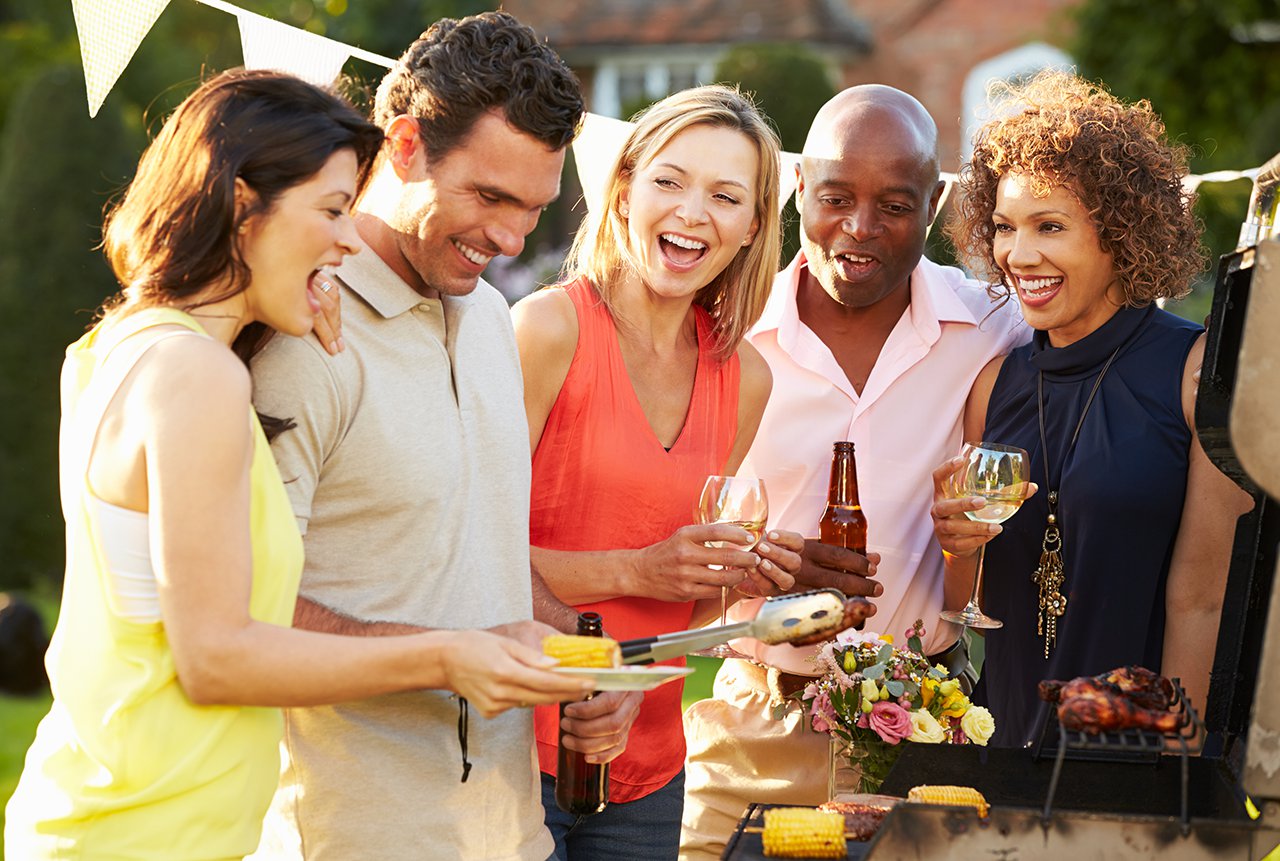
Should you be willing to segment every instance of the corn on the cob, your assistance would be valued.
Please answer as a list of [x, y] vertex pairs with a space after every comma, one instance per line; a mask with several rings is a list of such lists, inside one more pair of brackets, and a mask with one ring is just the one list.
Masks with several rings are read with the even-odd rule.
[[783, 858], [831, 858], [842, 859], [847, 856], [844, 815], [837, 813], [829, 813], [810, 808], [772, 808], [764, 811], [764, 826], [762, 837], [765, 856]]
[[939, 785], [921, 785], [910, 789], [906, 800], [913, 802], [955, 806], [971, 806], [977, 808], [980, 816], [986, 817], [989, 807], [983, 795], [974, 788], [961, 786]]
[[621, 661], [620, 648], [615, 640], [600, 637], [557, 634], [543, 638], [542, 647], [545, 654], [558, 660], [561, 666], [570, 667], [608, 668], [617, 667]]

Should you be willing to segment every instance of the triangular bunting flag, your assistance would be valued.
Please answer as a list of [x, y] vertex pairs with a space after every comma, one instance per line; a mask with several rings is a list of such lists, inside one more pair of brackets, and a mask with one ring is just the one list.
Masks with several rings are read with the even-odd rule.
[[319, 86], [329, 86], [336, 78], [352, 52], [349, 46], [255, 14], [242, 11], [237, 15], [241, 35], [244, 64], [248, 69], [269, 69], [288, 72]]
[[168, 4], [170, 0], [130, 0], [124, 3], [113, 0], [72, 0], [73, 9], [81, 50], [87, 89], [88, 110], [91, 117], [95, 116], [110, 91], [144, 38]]
[[602, 205], [609, 172], [634, 127], [632, 123], [598, 114], [587, 113], [581, 130], [573, 144], [574, 159], [585, 202], [589, 213], [597, 212]]

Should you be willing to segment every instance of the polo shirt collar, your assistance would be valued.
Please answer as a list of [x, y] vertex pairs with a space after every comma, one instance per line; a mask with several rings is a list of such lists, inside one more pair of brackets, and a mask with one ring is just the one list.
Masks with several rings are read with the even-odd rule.
[[[951, 322], [976, 326], [978, 321], [947, 280], [944, 268], [922, 257], [911, 277], [911, 298], [908, 311], [912, 325], [926, 340], [932, 342], [938, 337], [941, 324]], [[800, 277], [808, 263], [801, 250], [785, 270], [780, 271], [760, 319], [752, 328], [752, 334], [775, 330], [781, 342], [793, 341], [799, 321], [796, 299]]]
[[359, 253], [347, 256], [334, 273], [342, 282], [385, 318], [393, 318], [425, 303], [440, 303], [439, 299], [428, 299], [413, 289], [373, 250], [361, 240]]

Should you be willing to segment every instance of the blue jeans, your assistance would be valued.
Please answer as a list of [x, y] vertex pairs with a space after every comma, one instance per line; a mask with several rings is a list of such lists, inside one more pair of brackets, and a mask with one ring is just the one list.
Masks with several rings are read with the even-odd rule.
[[664, 786], [643, 798], [625, 803], [609, 803], [602, 812], [587, 817], [565, 813], [555, 803], [554, 778], [546, 774], [541, 775], [545, 822], [555, 841], [555, 860], [562, 861], [661, 861], [678, 857], [684, 797], [684, 774], [683, 769]]

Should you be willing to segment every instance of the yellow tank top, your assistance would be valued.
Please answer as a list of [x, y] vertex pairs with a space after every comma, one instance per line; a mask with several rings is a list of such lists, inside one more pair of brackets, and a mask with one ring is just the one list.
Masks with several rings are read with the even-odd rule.
[[[23, 775], [6, 811], [5, 856], [15, 859], [238, 859], [256, 849], [262, 820], [277, 783], [282, 720], [278, 708], [194, 706], [179, 684], [163, 623], [133, 623], [113, 613], [108, 596], [103, 556], [86, 473], [87, 461], [103, 410], [139, 355], [163, 337], [191, 337], [173, 324], [207, 337], [190, 315], [157, 307], [99, 325], [69, 347], [63, 368], [60, 467], [68, 557], [60, 616], [46, 660], [54, 701], [27, 756]], [[303, 558], [301, 537], [267, 441], [251, 408], [247, 417], [254, 435], [250, 509], [253, 573], [250, 613], [258, 621], [287, 626], [291, 623]], [[101, 369], [108, 354], [121, 349], [108, 372]]]

